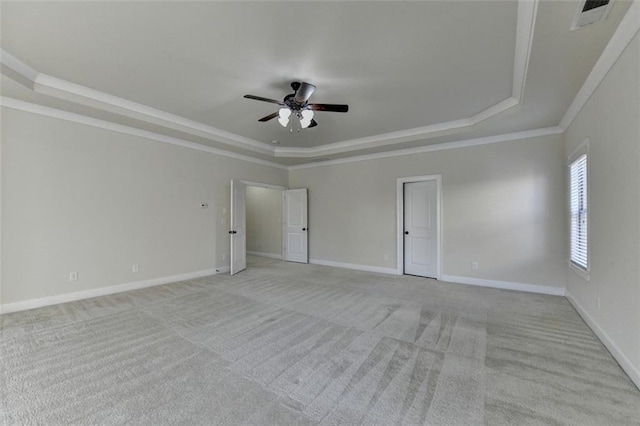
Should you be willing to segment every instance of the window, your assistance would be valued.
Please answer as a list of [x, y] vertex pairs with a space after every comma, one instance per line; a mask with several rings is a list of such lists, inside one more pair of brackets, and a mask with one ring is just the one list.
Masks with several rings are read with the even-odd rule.
[[583, 148], [570, 163], [570, 259], [571, 263], [585, 271], [589, 271], [588, 240], [588, 215], [587, 176], [587, 154]]

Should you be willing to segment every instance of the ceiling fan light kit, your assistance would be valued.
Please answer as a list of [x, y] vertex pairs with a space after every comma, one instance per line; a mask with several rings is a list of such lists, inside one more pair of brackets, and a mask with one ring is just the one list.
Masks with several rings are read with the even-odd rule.
[[[278, 111], [259, 119], [260, 122], [265, 122], [277, 117], [280, 124], [286, 128], [291, 121], [291, 116], [297, 117], [301, 129], [311, 128], [319, 125], [314, 119], [315, 111], [338, 112], [346, 113], [348, 110], [348, 105], [340, 104], [312, 104], [307, 102], [317, 87], [305, 82], [292, 82], [291, 86], [294, 91], [294, 93], [285, 96], [282, 102], [271, 99], [253, 95], [245, 95], [244, 98], [278, 104], [280, 107]], [[293, 131], [293, 124], [291, 124], [291, 131]]]
[[278, 119], [279, 123], [284, 127], [288, 127], [287, 126], [289, 122], [292, 111], [289, 109], [284, 107], [279, 109], [278, 113], [279, 117]]
[[314, 112], [309, 109], [305, 109], [300, 112], [300, 124], [302, 128], [306, 128], [309, 127], [312, 121], [314, 116]]

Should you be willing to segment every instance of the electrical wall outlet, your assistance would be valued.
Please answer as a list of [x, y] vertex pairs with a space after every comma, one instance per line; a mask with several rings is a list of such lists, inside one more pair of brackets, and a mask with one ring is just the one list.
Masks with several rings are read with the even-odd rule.
[[132, 267], [132, 272], [137, 273], [139, 270], [139, 265], [137, 264], [133, 264]]
[[479, 269], [479, 265], [477, 261], [473, 261], [472, 264], [472, 268], [473, 270], [477, 270]]
[[224, 252], [222, 255], [222, 260], [226, 260], [227, 256], [226, 252], [225, 254]]
[[78, 272], [74, 271], [75, 272], [70, 272], [69, 277], [69, 281], [77, 281], [78, 279]]
[[384, 254], [383, 256], [383, 260], [386, 261], [390, 260], [389, 259], [389, 258], [388, 254]]

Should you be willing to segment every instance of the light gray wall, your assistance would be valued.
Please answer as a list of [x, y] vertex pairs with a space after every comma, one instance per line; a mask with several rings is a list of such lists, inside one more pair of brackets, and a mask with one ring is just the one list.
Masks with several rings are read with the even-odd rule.
[[[582, 110], [565, 133], [567, 156], [586, 139], [589, 138], [588, 183], [589, 224], [588, 235], [591, 267], [590, 282], [584, 279], [570, 269], [568, 275], [568, 292], [621, 352], [635, 366], [636, 372], [640, 372], [640, 126], [640, 33], [634, 38]], [[600, 297], [600, 310], [596, 305]]]
[[[563, 149], [562, 136], [557, 135], [411, 155], [294, 170], [290, 174], [290, 187], [309, 187], [310, 259], [389, 268], [396, 268], [396, 179], [402, 177], [441, 174], [443, 187], [443, 274], [465, 277], [559, 287], [564, 287], [566, 279], [565, 199]], [[479, 261], [479, 270], [472, 270], [472, 261]]]
[[[241, 179], [286, 186], [287, 171], [69, 122], [2, 108], [2, 246], [6, 248], [2, 254], [2, 285], [1, 303], [5, 304], [228, 266], [229, 179]], [[69, 282], [70, 271], [78, 271], [79, 281]], [[199, 202], [208, 202], [209, 209], [200, 209]], [[139, 273], [132, 273], [132, 264], [139, 264]]]
[[246, 212], [247, 228], [247, 251], [279, 257], [282, 257], [282, 235], [283, 225], [282, 202], [282, 191], [274, 189], [260, 187], [248, 186], [246, 189], [246, 204], [247, 208]]

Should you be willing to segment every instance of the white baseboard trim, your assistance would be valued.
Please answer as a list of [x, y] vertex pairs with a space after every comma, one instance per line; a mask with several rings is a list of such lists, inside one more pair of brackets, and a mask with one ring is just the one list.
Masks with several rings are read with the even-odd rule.
[[216, 268], [214, 274], [218, 274], [229, 273], [230, 271], [230, 265], [225, 265], [227, 266], [224, 266]]
[[[0, 314], [22, 311], [37, 308], [80, 300], [117, 293], [134, 290], [202, 277], [216, 274], [224, 272], [225, 267], [220, 268], [203, 270], [178, 275], [163, 277], [111, 286], [47, 297], [0, 305]], [[227, 265], [226, 269], [227, 273], [229, 269]]]
[[636, 386], [640, 390], [640, 369], [632, 363], [626, 355], [622, 352], [608, 335], [601, 329], [597, 323], [571, 294], [567, 291], [566, 297], [585, 322], [602, 342]]
[[558, 296], [564, 296], [566, 292], [565, 288], [530, 284], [505, 281], [500, 281], [483, 279], [468, 277], [449, 275], [442, 274], [441, 280], [456, 283], [478, 286], [495, 288], [519, 291]]
[[249, 255], [274, 259], [281, 260], [283, 259], [282, 254], [265, 253], [261, 252], [247, 251], [246, 254]]
[[396, 268], [392, 268], [378, 267], [366, 265], [354, 264], [338, 262], [315, 259], [309, 259], [309, 263], [323, 266], [327, 266], [350, 269], [370, 272], [386, 274], [397, 275], [397, 271]]

